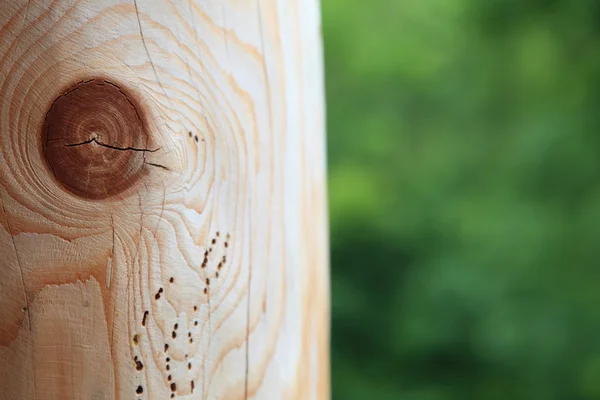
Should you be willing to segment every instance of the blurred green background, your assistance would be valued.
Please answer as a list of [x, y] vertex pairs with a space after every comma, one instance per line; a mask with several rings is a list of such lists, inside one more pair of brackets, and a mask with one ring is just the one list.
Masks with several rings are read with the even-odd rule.
[[332, 272], [332, 391], [335, 400], [450, 400], [489, 399], [600, 400], [600, 116], [600, 0], [322, 0], [326, 72]]

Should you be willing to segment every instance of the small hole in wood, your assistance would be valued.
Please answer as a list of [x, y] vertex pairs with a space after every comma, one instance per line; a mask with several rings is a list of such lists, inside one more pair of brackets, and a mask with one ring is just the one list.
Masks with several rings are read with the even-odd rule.
[[144, 393], [143, 392], [143, 388], [141, 385], [137, 387], [136, 392], [138, 394]]
[[146, 325], [146, 321], [149, 313], [148, 311], [145, 311], [143, 315], [142, 324], [142, 326], [145, 326]]
[[142, 362], [138, 360], [137, 362], [136, 360], [136, 370], [139, 371], [143, 370], [143, 366], [144, 367]]
[[172, 276], [169, 280], [170, 283], [174, 283], [174, 279]]
[[166, 353], [169, 347], [168, 343], [167, 345], [166, 343], [164, 346], [164, 352]]
[[175, 392], [176, 390], [176, 384], [174, 381], [173, 384], [172, 382], [170, 386], [171, 390], [171, 391]]
[[194, 325], [197, 326], [198, 326], [198, 321], [196, 321], [198, 320], [194, 321]]
[[139, 342], [139, 335], [137, 334], [136, 333], [133, 337], [133, 341], [134, 345], [137, 345]]
[[172, 380], [172, 376], [170, 375], [169, 374], [167, 378], [169, 382]]
[[198, 308], [195, 304], [193, 307], [194, 311], [197, 311], [198, 309]]
[[177, 335], [175, 331], [172, 331], [172, 338], [175, 339]]
[[195, 384], [193, 380], [189, 383], [191, 383], [191, 388], [192, 394], [195, 388]]
[[192, 366], [191, 362], [188, 362], [188, 370], [191, 370]]

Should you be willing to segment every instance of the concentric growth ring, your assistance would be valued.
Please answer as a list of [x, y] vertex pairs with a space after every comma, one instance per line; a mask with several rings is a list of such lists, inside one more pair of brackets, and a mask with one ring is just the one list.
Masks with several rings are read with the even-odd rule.
[[143, 175], [146, 153], [157, 150], [148, 148], [149, 136], [141, 109], [135, 98], [122, 87], [109, 81], [97, 78], [79, 82], [75, 84], [53, 102], [46, 116], [43, 131], [43, 144], [45, 157], [55, 177], [69, 191], [81, 197], [93, 200], [105, 199], [120, 193], [133, 185]]

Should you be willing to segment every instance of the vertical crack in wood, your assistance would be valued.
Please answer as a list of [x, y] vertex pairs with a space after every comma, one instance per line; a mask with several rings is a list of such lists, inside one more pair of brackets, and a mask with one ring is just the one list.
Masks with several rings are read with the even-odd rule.
[[273, 130], [272, 111], [272, 102], [270, 90], [270, 83], [266, 63], [266, 53], [264, 41], [262, 14], [261, 0], [256, 0], [257, 2], [258, 18], [259, 30], [261, 45], [261, 52], [263, 60], [262, 67], [263, 65], [263, 72], [266, 88], [265, 86], [266, 91], [268, 111], [269, 115], [269, 127], [271, 134]]
[[[144, 214], [142, 204], [142, 198], [140, 192], [138, 201], [140, 212], [140, 227], [137, 240], [135, 246], [135, 251], [131, 260], [131, 266], [130, 270], [126, 275], [127, 277], [125, 289], [125, 294], [127, 295], [132, 274], [135, 267], [135, 261], [138, 255], [140, 242], [142, 238], [143, 228], [143, 222]], [[113, 305], [111, 337], [110, 341], [111, 345], [111, 355], [113, 355], [115, 350], [114, 345], [114, 336], [116, 324], [115, 322], [117, 301], [118, 292], [116, 292], [114, 300]], [[116, 386], [116, 380], [115, 382], [115, 391], [119, 390]], [[125, 265], [127, 269], [127, 261], [125, 261]], [[144, 186], [148, 189], [146, 185], [144, 181]]]
[[[195, 22], [194, 13], [192, 5], [192, 0], [189, 0], [188, 5], [189, 3], [190, 14], [192, 22], [192, 26], [194, 30], [194, 42], [197, 46], [198, 42], [198, 34], [197, 27]], [[187, 66], [191, 81], [193, 87], [196, 92], [199, 104], [202, 104], [202, 97], [195, 82], [189, 65]], [[202, 108], [200, 108], [199, 112], [203, 118], [208, 127], [208, 120]]]
[[[198, 91], [195, 85], [190, 66], [190, 61], [188, 56], [187, 51], [184, 51], [181, 45], [181, 41], [178, 36], [177, 44], [182, 54], [185, 55], [185, 65], [189, 75], [190, 79], [190, 83], [196, 91]], [[192, 23], [192, 27], [194, 30], [196, 40], [197, 38], [197, 33], [193, 16], [193, 11], [192, 7], [191, 0], [188, 0], [188, 6]], [[177, 30], [177, 35], [180, 36], [179, 30]]]
[[170, 99], [167, 94], [160, 80], [154, 63], [150, 55], [144, 35], [138, 8], [137, 4], [137, 0], [133, 0], [134, 5], [140, 34], [143, 45], [149, 61], [153, 70], [155, 77], [165, 96], [167, 100], [171, 103]]
[[[121, 58], [116, 54], [112, 54], [112, 56], [121, 62], [121, 65], [125, 66], [129, 71], [139, 79], [141, 85], [146, 87], [148, 86], [144, 81], [138, 72], [137, 72]], [[144, 91], [144, 95], [151, 99], [155, 104], [159, 104], [158, 100], [149, 92], [148, 91]], [[168, 119], [168, 117], [165, 112], [162, 108], [157, 108], [156, 110], [160, 113], [162, 118], [164, 119]]]
[[[127, 311], [129, 311], [129, 288], [133, 273], [136, 266], [136, 260], [138, 257], [140, 243], [142, 240], [144, 217], [144, 210], [142, 204], [142, 196], [140, 192], [138, 195], [138, 204], [140, 211], [140, 226], [137, 239], [135, 246], [135, 250], [131, 259], [131, 265], [128, 272], [126, 272], [127, 279], [124, 292], [126, 301], [125, 303]], [[114, 345], [114, 335], [116, 323], [115, 322], [117, 298], [118, 292], [115, 296], [115, 300], [113, 306], [112, 328], [111, 337], [111, 356], [115, 350]], [[115, 380], [115, 388], [114, 386], [115, 393], [118, 393], [117, 380]], [[144, 181], [142, 181], [147, 192], [148, 188]], [[138, 262], [138, 268], [142, 264]], [[125, 263], [127, 269], [127, 260]]]
[[28, 20], [29, 7], [30, 7], [31, 0], [28, 0], [25, 10], [24, 15], [23, 25], [22, 30], [24, 29]]
[[[245, 399], [248, 400], [249, 388], [249, 370], [250, 358], [249, 347], [251, 307], [251, 289], [252, 275], [253, 247], [251, 238], [252, 238], [252, 197], [249, 195], [249, 239], [250, 243], [249, 254], [250, 261], [248, 265], [248, 285], [247, 308], [246, 345], [246, 359], [245, 382]], [[272, 113], [270, 88], [266, 64], [264, 37], [262, 19], [262, 7], [261, 0], [256, 0], [257, 19], [259, 31], [263, 69], [263, 73], [265, 82], [265, 88], [266, 92], [269, 117], [269, 128], [272, 132]], [[251, 165], [249, 164], [248, 171], [252, 171]], [[252, 189], [252, 193], [254, 196], [254, 186]]]
[[24, 279], [24, 275], [20, 259], [15, 240], [13, 233], [7, 213], [5, 207], [3, 200], [0, 195], [0, 199], [4, 216], [6, 221], [7, 227], [10, 235], [14, 250], [17, 263], [19, 267], [21, 282], [23, 287], [25, 307], [26, 308], [29, 324], [29, 328], [31, 332], [32, 329], [31, 318], [30, 316], [28, 300], [27, 296], [27, 292]]
[[[19, 267], [20, 275], [23, 288], [24, 298], [25, 305], [29, 328], [30, 334], [30, 341], [33, 341], [31, 313], [28, 301], [27, 292], [24, 279], [24, 275], [20, 259], [15, 240], [3, 199], [0, 193], [0, 202], [6, 222], [8, 231], [10, 235], [14, 250], [17, 263]], [[35, 364], [35, 360], [34, 347], [32, 342], [31, 345], [31, 351], [32, 373], [34, 392], [35, 394], [37, 392], [36, 385]]]
[[115, 235], [116, 237], [114, 222], [114, 216], [112, 213], [111, 216], [112, 240], [112, 242], [111, 255], [108, 262], [107, 266], [106, 281], [106, 285], [107, 289], [110, 289], [111, 284], [112, 280], [113, 268], [113, 264], [115, 252]]
[[157, 223], [153, 233], [153, 236], [156, 241], [156, 237], [158, 230], [158, 228], [162, 220], [164, 212], [166, 201], [166, 186], [163, 178], [161, 178], [161, 182], [163, 187], [163, 195], [161, 207], [161, 211], [159, 215]]

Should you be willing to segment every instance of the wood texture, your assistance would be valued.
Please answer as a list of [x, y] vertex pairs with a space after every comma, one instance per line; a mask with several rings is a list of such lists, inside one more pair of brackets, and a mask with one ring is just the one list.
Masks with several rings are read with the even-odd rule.
[[323, 90], [319, 6], [317, 1], [273, 0], [0, 0], [0, 389], [2, 399], [324, 399], [329, 397], [329, 299]]

